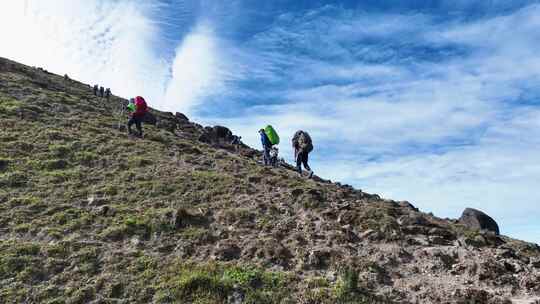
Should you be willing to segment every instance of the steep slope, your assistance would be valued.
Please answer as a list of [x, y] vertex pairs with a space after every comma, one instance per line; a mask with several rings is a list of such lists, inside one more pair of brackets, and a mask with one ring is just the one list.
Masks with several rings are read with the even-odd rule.
[[219, 138], [231, 136], [222, 128], [206, 128], [190, 122], [181, 115], [152, 111], [158, 122], [153, 126], [145, 125], [145, 139], [129, 139], [122, 127], [125, 121], [120, 109], [125, 100], [113, 96], [110, 101], [94, 96], [88, 85], [0, 58], [0, 303], [446, 303], [508, 303], [521, 300], [531, 304], [540, 293], [540, 250], [538, 246], [485, 232], [467, 229], [454, 220], [442, 219], [418, 211], [410, 203], [385, 200], [352, 188], [318, 179], [310, 180], [300, 177], [286, 166], [278, 169], [260, 167], [256, 161], [261, 153], [244, 146], [232, 146]]

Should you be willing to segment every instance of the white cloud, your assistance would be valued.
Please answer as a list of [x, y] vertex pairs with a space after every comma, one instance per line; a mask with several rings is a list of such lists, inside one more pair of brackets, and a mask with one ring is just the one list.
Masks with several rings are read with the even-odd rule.
[[205, 22], [201, 22], [184, 40], [177, 50], [172, 69], [172, 77], [168, 83], [165, 96], [166, 104], [160, 104], [161, 108], [176, 109], [177, 111], [188, 112], [195, 106], [202, 102], [202, 97], [217, 93], [223, 87], [226, 76], [224, 72], [226, 66], [222, 58], [218, 56], [219, 50], [218, 40], [209, 24]]
[[113, 93], [126, 97], [137, 95], [145, 95], [152, 106], [172, 111], [182, 110], [189, 111], [201, 97], [210, 93], [212, 85], [218, 83], [215, 74], [217, 73], [218, 51], [213, 34], [208, 23], [197, 26], [183, 39], [183, 43], [178, 48], [175, 58], [164, 57], [165, 52], [160, 48], [168, 43], [161, 28], [166, 21], [162, 20], [163, 10], [172, 8], [159, 1], [141, 1], [119, 0], [115, 1], [95, 0], [77, 0], [35, 1], [5, 0], [0, 3], [0, 35], [4, 41], [0, 45], [0, 55], [30, 65], [41, 66], [59, 74], [67, 74], [90, 84], [98, 83], [112, 89]]

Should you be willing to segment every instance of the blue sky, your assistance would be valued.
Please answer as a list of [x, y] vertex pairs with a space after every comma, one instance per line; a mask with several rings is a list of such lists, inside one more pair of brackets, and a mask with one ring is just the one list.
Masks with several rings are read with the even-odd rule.
[[476, 207], [493, 216], [499, 223], [504, 234], [540, 243], [540, 153], [540, 53], [540, 4], [536, 1], [250, 1], [203, 1], [5, 0], [0, 5], [0, 33], [8, 43], [0, 44], [0, 55], [93, 83], [106, 83], [116, 92], [127, 97], [137, 94], [146, 95], [152, 105], [164, 110], [182, 111], [203, 123], [228, 125], [249, 144], [258, 147], [257, 130], [268, 123], [273, 124], [284, 139], [280, 151], [291, 162], [290, 137], [298, 128], [308, 130], [314, 139], [316, 148], [312, 160], [316, 173], [392, 199], [408, 200], [423, 210], [444, 217], [457, 218], [465, 207]]

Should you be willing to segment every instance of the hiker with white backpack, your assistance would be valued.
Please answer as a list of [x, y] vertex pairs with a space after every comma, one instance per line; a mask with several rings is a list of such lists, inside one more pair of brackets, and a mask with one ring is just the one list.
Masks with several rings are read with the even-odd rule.
[[277, 145], [273, 145], [269, 153], [270, 159], [270, 165], [273, 167], [278, 167], [279, 163], [278, 157], [279, 153], [279, 149], [278, 149]]

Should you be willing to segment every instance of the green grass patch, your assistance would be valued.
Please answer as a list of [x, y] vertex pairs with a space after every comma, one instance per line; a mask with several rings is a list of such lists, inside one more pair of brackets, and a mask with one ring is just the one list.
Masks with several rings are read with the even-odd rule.
[[155, 299], [159, 303], [223, 303], [233, 293], [242, 294], [244, 298], [243, 303], [254, 304], [264, 304], [283, 303], [290, 293], [288, 288], [289, 278], [284, 274], [276, 272], [269, 272], [254, 266], [248, 266], [244, 267], [210, 263], [208, 264], [178, 264], [171, 267], [169, 274], [161, 278], [168, 278], [159, 284]]
[[69, 167], [69, 162], [63, 159], [58, 159], [60, 160], [48, 160], [41, 162], [42, 168], [42, 169], [52, 171], [59, 170], [63, 170]]
[[49, 146], [49, 150], [53, 157], [58, 158], [66, 158], [70, 155], [72, 151], [72, 147], [68, 145], [55, 144]]
[[9, 172], [4, 174], [0, 175], [0, 187], [14, 187], [12, 188], [22, 187], [26, 186], [28, 182], [28, 176], [22, 173], [18, 172]]
[[204, 228], [196, 227], [188, 227], [180, 232], [180, 236], [184, 239], [205, 243], [206, 242], [212, 240], [212, 236], [208, 230]]
[[8, 203], [11, 207], [28, 206], [34, 205], [38, 204], [40, 200], [38, 198], [31, 195], [24, 195], [26, 196], [17, 197], [13, 198], [8, 201]]
[[10, 115], [14, 114], [22, 105], [22, 102], [19, 101], [14, 99], [4, 97], [0, 97], [0, 113]]
[[76, 154], [74, 160], [82, 165], [88, 166], [92, 164], [95, 161], [99, 159], [99, 157], [96, 153], [88, 151], [84, 151]]
[[171, 227], [166, 225], [161, 222], [159, 218], [153, 218], [149, 216], [147, 217], [128, 217], [124, 219], [121, 223], [114, 225], [108, 227], [100, 233], [100, 238], [107, 240], [118, 241], [134, 236], [138, 236], [144, 239], [148, 239], [153, 232], [171, 230]]
[[153, 161], [147, 158], [139, 156], [133, 156], [128, 159], [128, 166], [133, 167], [145, 167], [153, 164]]
[[45, 276], [43, 267], [42, 266], [42, 260], [39, 256], [41, 247], [39, 245], [32, 243], [24, 243], [8, 241], [0, 242], [0, 279], [16, 278], [23, 282], [31, 282], [43, 280]]

